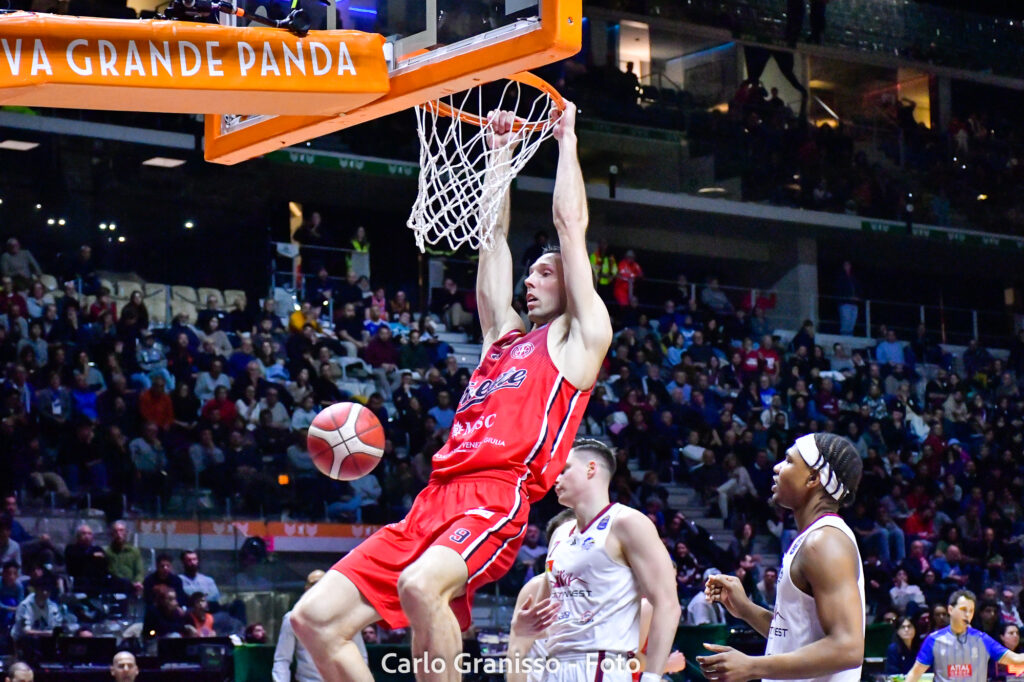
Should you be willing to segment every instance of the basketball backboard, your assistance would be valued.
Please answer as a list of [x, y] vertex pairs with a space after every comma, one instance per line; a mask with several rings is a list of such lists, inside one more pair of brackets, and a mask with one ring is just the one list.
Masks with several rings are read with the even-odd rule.
[[[344, 29], [384, 35], [390, 90], [383, 96], [342, 116], [251, 116], [244, 114], [207, 116], [205, 148], [207, 161], [231, 164], [401, 110], [439, 97], [573, 56], [581, 47], [582, 0], [325, 0], [299, 0], [313, 22], [313, 29]], [[285, 17], [293, 4], [268, 0], [235, 0], [241, 9], [275, 18]], [[229, 18], [244, 26], [245, 19]]]

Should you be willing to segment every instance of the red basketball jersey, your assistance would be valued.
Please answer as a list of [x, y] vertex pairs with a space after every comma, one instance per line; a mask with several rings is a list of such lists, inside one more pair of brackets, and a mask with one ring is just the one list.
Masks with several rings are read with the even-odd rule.
[[509, 332], [486, 350], [459, 402], [448, 442], [433, 458], [433, 477], [440, 479], [481, 472], [509, 474], [523, 485], [531, 503], [543, 497], [552, 486], [562, 469], [582, 418], [591, 392], [578, 390], [557, 369], [548, 353], [547, 340], [549, 324], [525, 334], [518, 331]]

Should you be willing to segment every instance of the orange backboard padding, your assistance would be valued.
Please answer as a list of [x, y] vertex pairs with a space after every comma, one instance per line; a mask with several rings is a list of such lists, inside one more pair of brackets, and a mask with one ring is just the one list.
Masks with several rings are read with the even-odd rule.
[[384, 36], [356, 31], [318, 31], [302, 39], [280, 28], [236, 28], [210, 24], [157, 20], [144, 21], [74, 17], [20, 12], [0, 17], [0, 104], [53, 107], [188, 113], [244, 111], [263, 114], [308, 115], [311, 111], [324, 116], [341, 114], [378, 99], [390, 89], [388, 70], [383, 54]]
[[450, 93], [462, 91], [483, 83], [540, 67], [576, 54], [582, 46], [582, 0], [542, 0], [541, 5], [541, 20], [539, 29], [513, 39], [477, 47], [473, 51], [393, 75], [389, 94], [340, 117], [304, 116], [276, 117], [225, 135], [221, 133], [219, 116], [207, 116], [205, 156], [208, 161], [226, 164], [233, 164], [376, 118], [403, 110]]

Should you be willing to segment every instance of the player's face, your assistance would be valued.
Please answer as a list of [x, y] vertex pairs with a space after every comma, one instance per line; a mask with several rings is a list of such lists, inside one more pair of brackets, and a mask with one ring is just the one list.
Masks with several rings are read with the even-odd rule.
[[947, 607], [949, 611], [951, 625], [958, 630], [960, 630], [968, 626], [973, 620], [975, 608], [975, 603], [966, 597], [960, 596], [955, 605]]
[[588, 467], [592, 464], [573, 452], [568, 458], [562, 472], [556, 480], [555, 489], [558, 502], [564, 506], [572, 508], [578, 499], [581, 491], [585, 488], [589, 479], [587, 475]]
[[562, 272], [562, 260], [558, 254], [550, 253], [539, 257], [530, 268], [530, 273], [525, 282], [527, 292], [526, 296], [528, 317], [533, 324], [544, 324], [564, 312], [566, 304], [565, 290]]
[[799, 505], [804, 496], [805, 484], [811, 472], [795, 446], [787, 450], [783, 459], [773, 469], [774, 475], [772, 491], [773, 495], [772, 501], [782, 507], [788, 509], [793, 509]]

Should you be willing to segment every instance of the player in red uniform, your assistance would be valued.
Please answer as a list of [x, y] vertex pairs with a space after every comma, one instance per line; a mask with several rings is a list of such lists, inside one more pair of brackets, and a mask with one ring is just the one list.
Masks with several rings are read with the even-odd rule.
[[[529, 506], [549, 490], [562, 469], [612, 337], [608, 311], [595, 291], [585, 240], [588, 217], [584, 184], [576, 150], [575, 106], [569, 102], [554, 127], [560, 151], [553, 197], [553, 216], [561, 251], [544, 254], [532, 265], [526, 283], [528, 316], [534, 327], [528, 333], [513, 307], [513, 260], [506, 241], [509, 227], [509, 196], [504, 197], [503, 217], [495, 228], [495, 249], [481, 251], [477, 279], [477, 299], [484, 340], [482, 357], [459, 404], [448, 442], [434, 457], [432, 477], [404, 520], [383, 528], [342, 559], [297, 604], [290, 617], [296, 635], [311, 654], [326, 682], [372, 682], [372, 675], [351, 640], [365, 626], [381, 620], [393, 627], [412, 626], [412, 656], [444, 660], [445, 666], [416, 671], [418, 680], [459, 680], [459, 672], [452, 663], [462, 648], [460, 630], [469, 627], [472, 594], [481, 586], [502, 576], [513, 564], [527, 525]], [[510, 112], [492, 112], [490, 145], [501, 153], [510, 154], [516, 143]]]

